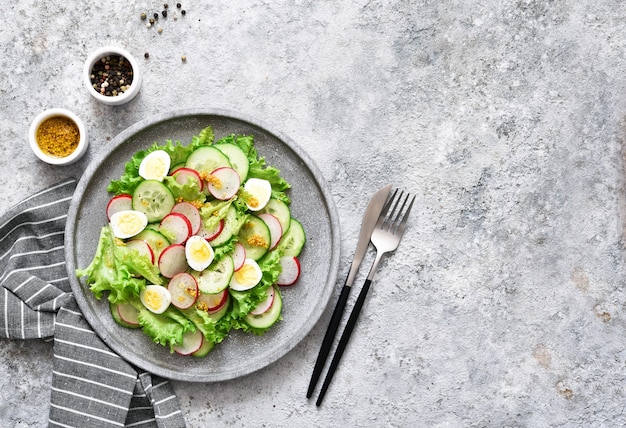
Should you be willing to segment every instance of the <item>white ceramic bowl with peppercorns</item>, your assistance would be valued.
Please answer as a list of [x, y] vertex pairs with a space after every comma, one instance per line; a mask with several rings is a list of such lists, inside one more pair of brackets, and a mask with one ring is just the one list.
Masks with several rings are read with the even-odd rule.
[[141, 84], [141, 77], [138, 64], [134, 57], [125, 49], [114, 46], [107, 46], [96, 50], [90, 54], [85, 63], [83, 71], [83, 82], [90, 95], [104, 104], [114, 106], [125, 104], [133, 99], [139, 91]]
[[31, 149], [39, 159], [49, 164], [59, 166], [72, 164], [80, 159], [85, 153], [88, 147], [88, 140], [85, 126], [81, 119], [71, 111], [60, 108], [52, 108], [44, 111], [36, 116], [29, 129], [29, 141]]

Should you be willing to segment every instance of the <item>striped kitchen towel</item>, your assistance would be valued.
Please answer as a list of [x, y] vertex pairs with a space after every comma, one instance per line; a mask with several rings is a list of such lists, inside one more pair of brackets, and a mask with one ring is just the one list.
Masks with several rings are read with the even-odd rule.
[[168, 381], [140, 370], [125, 361], [104, 344], [91, 328], [82, 315], [73, 297], [64, 258], [64, 232], [69, 205], [77, 182], [71, 179], [41, 191], [22, 201], [0, 217], [0, 336], [11, 339], [53, 339], [54, 356], [49, 416], [49, 427], [185, 427], [185, 421], [176, 396]]

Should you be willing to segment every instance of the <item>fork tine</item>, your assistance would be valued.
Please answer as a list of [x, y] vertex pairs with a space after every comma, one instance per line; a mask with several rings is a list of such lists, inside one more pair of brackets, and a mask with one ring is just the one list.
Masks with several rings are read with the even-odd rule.
[[377, 222], [375, 226], [376, 228], [380, 228], [385, 220], [387, 216], [388, 211], [394, 200], [398, 191], [397, 189], [394, 189], [393, 193], [389, 196], [382, 208], [381, 212], [379, 215]]
[[405, 192], [401, 191], [398, 197], [393, 205], [393, 207], [386, 218], [381, 227], [382, 229], [385, 225], [387, 229], [389, 229], [394, 226], [393, 225], [395, 221], [396, 211], [399, 205], [402, 200], [404, 193]]
[[[415, 195], [413, 195], [408, 206], [404, 212], [403, 216], [394, 233], [401, 238], [404, 232], [409, 215], [415, 199]], [[404, 207], [404, 206], [409, 199], [411, 195], [407, 193], [407, 195], [405, 199], [402, 207], [398, 215], [399, 217]]]

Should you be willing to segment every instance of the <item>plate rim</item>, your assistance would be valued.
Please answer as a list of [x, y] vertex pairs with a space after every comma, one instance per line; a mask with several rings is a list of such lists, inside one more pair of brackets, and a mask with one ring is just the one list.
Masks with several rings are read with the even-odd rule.
[[[245, 376], [273, 364], [290, 352], [304, 339], [319, 322], [329, 303], [331, 298], [335, 293], [341, 255], [339, 220], [336, 206], [329, 186], [316, 164], [304, 150], [290, 138], [263, 122], [248, 115], [221, 108], [186, 108], [156, 114], [141, 120], [126, 128], [100, 149], [84, 171], [78, 182], [70, 203], [65, 230], [65, 252], [66, 266], [71, 288], [81, 313], [94, 331], [106, 345], [128, 362], [152, 373], [168, 379], [192, 382], [202, 382], [207, 383], [225, 381]], [[324, 288], [329, 290], [325, 299], [323, 299], [312, 314], [313, 321], [309, 328], [302, 329], [298, 337], [291, 337], [286, 342], [283, 350], [274, 354], [273, 358], [239, 371], [233, 375], [221, 375], [212, 372], [203, 376], [198, 374], [188, 375], [186, 373], [160, 367], [125, 354], [118, 349], [118, 344], [107, 332], [93, 326], [98, 324], [99, 317], [90, 311], [79, 280], [74, 273], [77, 267], [75, 263], [75, 244], [73, 238], [73, 230], [76, 226], [78, 212], [82, 201], [81, 197], [105, 159], [127, 141], [144, 130], [165, 121], [180, 120], [189, 116], [217, 116], [246, 123], [262, 130], [289, 147], [310, 171], [317, 185], [319, 186], [330, 222], [331, 247], [333, 252], [328, 269], [327, 282]]]

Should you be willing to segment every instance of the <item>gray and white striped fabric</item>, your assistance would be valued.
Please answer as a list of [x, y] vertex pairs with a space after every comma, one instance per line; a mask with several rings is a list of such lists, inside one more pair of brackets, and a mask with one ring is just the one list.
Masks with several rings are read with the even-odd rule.
[[69, 204], [77, 182], [72, 179], [43, 190], [22, 201], [0, 217], [0, 336], [11, 339], [53, 339], [54, 353], [52, 383], [49, 416], [49, 427], [141, 427], [176, 428], [185, 426], [184, 417], [170, 383], [166, 380], [137, 369], [109, 349], [93, 331], [82, 315], [72, 295], [64, 258], [64, 233]]

